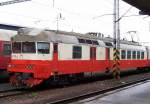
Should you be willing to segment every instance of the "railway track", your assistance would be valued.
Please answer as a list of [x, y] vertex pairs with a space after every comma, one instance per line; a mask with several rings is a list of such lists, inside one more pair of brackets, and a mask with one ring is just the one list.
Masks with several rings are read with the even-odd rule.
[[[69, 86], [53, 88], [53, 87], [49, 89], [50, 88], [43, 90], [31, 90], [21, 91], [23, 90], [12, 91], [4, 94], [0, 92], [0, 103], [9, 104], [15, 103], [20, 104], [65, 104], [70, 103], [84, 99], [98, 95], [102, 95], [108, 94], [105, 92], [108, 92], [125, 87], [145, 81], [150, 79], [150, 72], [144, 72], [146, 73], [141, 73], [134, 75], [135, 74], [128, 76], [122, 76], [120, 80], [118, 81], [117, 81], [113, 79], [105, 79], [103, 80], [86, 83], [73, 85]], [[6, 99], [1, 99], [1, 98], [5, 98]], [[12, 98], [13, 100], [13, 101], [11, 100]]]
[[8, 83], [4, 83], [6, 84], [0, 84], [0, 99], [3, 98], [12, 96], [19, 95], [27, 93], [27, 91], [23, 90], [24, 89], [20, 87], [18, 88], [12, 86]]
[[15, 96], [18, 95], [22, 95], [28, 92], [24, 91], [19, 91], [11, 90], [9, 91], [1, 93], [0, 91], [0, 99], [7, 97]]
[[46, 104], [63, 104], [72, 103], [73, 104], [73, 102], [74, 102], [85, 99], [91, 97], [98, 95], [107, 93], [108, 92], [116, 90], [127, 87], [128, 86], [135, 85], [139, 83], [144, 82], [148, 80], [150, 80], [150, 77], [146, 77], [148, 78], [143, 78], [139, 80], [140, 79], [132, 81], [131, 81], [127, 83], [121, 82], [120, 83], [118, 86], [114, 86], [109, 88], [97, 90], [98, 91], [89, 92], [79, 95], [72, 96], [67, 98], [56, 100], [58, 101], [53, 101]]

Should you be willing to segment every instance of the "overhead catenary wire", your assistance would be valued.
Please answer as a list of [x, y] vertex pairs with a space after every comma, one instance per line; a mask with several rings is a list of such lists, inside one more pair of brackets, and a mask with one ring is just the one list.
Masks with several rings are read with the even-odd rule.
[[13, 4], [24, 2], [30, 1], [32, 0], [12, 0], [8, 1], [4, 2], [6, 1], [2, 2], [0, 2], [0, 6], [3, 6]]
[[[70, 15], [72, 15], [81, 16], [82, 18], [83, 14], [76, 12], [64, 9], [57, 7], [53, 8], [52, 6], [46, 4], [40, 3], [36, 1], [30, 1], [34, 4], [36, 4], [42, 6], [44, 8], [51, 9], [55, 9], [53, 10], [64, 12]], [[89, 14], [88, 16], [90, 16]]]
[[[54, 8], [62, 12], [64, 12], [70, 15], [74, 15], [83, 17], [87, 17], [86, 16], [80, 13], [75, 13], [77, 12], [67, 10], [60, 8]], [[39, 2], [35, 1], [36, 0], [32, 0], [31, 1], [33, 4], [37, 4], [45, 8], [49, 8], [48, 9], [53, 7], [50, 7], [50, 5]], [[26, 16], [21, 14], [17, 14], [17, 16], [19, 16], [28, 18], [35, 19], [43, 21], [42, 19], [36, 17]], [[53, 2], [55, 1], [53, 0], [52, 0]], [[108, 14], [108, 15], [112, 15], [110, 14]], [[93, 18], [92, 15], [91, 18]], [[90, 16], [89, 14], [88, 17]], [[11, 14], [13, 14], [12, 12]], [[16, 15], [15, 13], [14, 15]], [[110, 2], [110, 4], [111, 4], [111, 3]], [[8, 13], [8, 12], [7, 11], [7, 13]], [[103, 16], [104, 16], [104, 15], [103, 14]], [[44, 21], [45, 21], [45, 20], [44, 19]], [[46, 19], [46, 21], [47, 21], [47, 20]], [[106, 14], [106, 15], [107, 15], [107, 14]]]
[[122, 15], [117, 21], [119, 21], [129, 12], [132, 8], [132, 6], [123, 14]]
[[[43, 9], [43, 11], [45, 7], [46, 11], [48, 9], [57, 9], [55, 10], [59, 12], [57, 13], [62, 13], [63, 17], [64, 15], [66, 19], [64, 22], [69, 18], [72, 18], [74, 16], [77, 21], [80, 20], [86, 21], [90, 21], [90, 22], [94, 20], [92, 20], [93, 18], [93, 14], [80, 13], [76, 11], [73, 11], [69, 9], [62, 8], [57, 6], [57, 1], [55, 5], [56, 5], [55, 8], [54, 8], [53, 8], [53, 4], [51, 3], [54, 3], [53, 0], [50, 0], [51, 1], [46, 4], [45, 2], [49, 0], [45, 0], [40, 1], [36, 0], [33, 0], [29, 3], [32, 4], [30, 3], [34, 4], [33, 8], [38, 8], [36, 7], [40, 8], [39, 7]], [[40, 18], [36, 17], [38, 16], [34, 17], [36, 16], [29, 16], [24, 14], [14, 13], [10, 11], [8, 11], [8, 13], [6, 10], [5, 14], [7, 12], [7, 14], [9, 14], [19, 17], [17, 18], [21, 17], [21, 18], [23, 17], [30, 21], [31, 21], [36, 24], [39, 24], [43, 22], [44, 23], [49, 22], [49, 23], [51, 22], [52, 24], [52, 21], [55, 21], [53, 20], [57, 18], [48, 17], [51, 19], [44, 19], [44, 15], [42, 20], [42, 18]], [[104, 1], [100, 1], [103, 2], [107, 2], [103, 4], [107, 7], [105, 8], [109, 7], [107, 8], [109, 9], [113, 8], [111, 7], [112, 5], [112, 0], [108, 0]], [[110, 13], [106, 14], [108, 13], [104, 14], [101, 15], [103, 16], [98, 16], [94, 18], [102, 17], [106, 15], [114, 15]], [[71, 22], [68, 24], [72, 24]], [[126, 8], [124, 9], [123, 7], [124, 10], [128, 8]], [[99, 22], [100, 21], [96, 22], [99, 23]], [[60, 0], [55, 0], [58, 1]], [[128, 16], [123, 16], [126, 17]], [[73, 19], [69, 20], [70, 21]], [[50, 12], [49, 13], [50, 15]]]
[[[73, 11], [66, 10], [61, 8], [54, 8], [63, 12], [65, 12], [71, 15], [77, 15], [77, 16], [81, 16], [82, 17], [83, 14], [80, 13], [77, 13]], [[44, 4], [45, 3], [38, 2], [34, 0], [30, 0], [30, 2], [34, 3], [34, 4], [37, 4], [45, 8], [46, 7], [46, 8], [49, 8], [51, 6], [47, 4]], [[110, 0], [109, 1], [106, 0], [108, 4], [109, 3], [110, 5], [112, 5], [112, 1]], [[53, 7], [55, 3], [54, 4], [55, 0], [52, 0], [53, 3]], [[26, 1], [26, 0], [20, 0], [20, 1]], [[24, 16], [26, 17], [29, 18], [29, 16]], [[34, 18], [34, 17], [31, 17], [31, 18]], [[93, 18], [92, 16], [91, 17]], [[28, 0], [27, 1], [28, 1]], [[52, 8], [52, 7], [51, 7]], [[106, 15], [107, 15], [107, 14]], [[109, 14], [108, 14], [109, 15]], [[23, 17], [23, 16], [22, 16]]]
[[17, 16], [23, 17], [33, 20], [37, 19], [35, 20], [41, 20], [48, 21], [46, 18], [45, 20], [43, 19], [31, 16], [29, 16], [25, 15], [12, 12], [4, 11], [0, 10], [0, 12], [2, 12], [6, 14], [9, 14]]
[[[43, 19], [36, 17], [22, 14], [16, 13], [9, 11], [4, 10], [0, 10], [2, 12], [6, 14], [10, 14], [17, 17], [19, 19], [18, 17], [23, 17], [27, 19], [27, 20], [31, 20], [32, 21], [33, 19], [33, 22], [40, 21], [50, 21], [47, 19]], [[11, 0], [13, 1], [1, 2], [1, 4], [8, 4], [11, 3], [9, 4], [17, 3], [21, 2], [28, 1], [32, 2], [34, 0]], [[20, 18], [20, 20], [21, 20], [21, 19]]]
[[[91, 15], [87, 14], [85, 14], [73, 11], [64, 9], [65, 8], [62, 8], [55, 6], [55, 8], [52, 8], [54, 7], [47, 4], [42, 3], [35, 1], [31, 1], [32, 3], [42, 6], [44, 8], [46, 8], [51, 9], [49, 8], [54, 9], [55, 9], [59, 11], [64, 12], [70, 15], [74, 15], [82, 17], [90, 16], [92, 18], [93, 17], [91, 13]], [[111, 11], [112, 7], [111, 9], [109, 4], [109, 6], [108, 5], [104, 7], [110, 8]]]

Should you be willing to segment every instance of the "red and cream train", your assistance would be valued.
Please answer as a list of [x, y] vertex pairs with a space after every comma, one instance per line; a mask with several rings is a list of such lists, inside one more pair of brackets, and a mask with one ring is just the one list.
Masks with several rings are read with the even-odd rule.
[[[64, 76], [68, 78], [75, 76], [82, 77], [85, 75], [91, 75], [94, 73], [99, 73], [111, 71], [113, 62], [113, 48], [112, 39], [110, 38], [97, 37], [98, 34], [81, 34], [70, 32], [57, 31], [49, 30], [41, 30], [41, 31], [34, 29], [22, 29], [17, 35], [12, 38], [12, 50], [11, 61], [8, 66], [8, 70], [11, 75], [10, 79], [11, 83], [20, 83], [24, 84], [28, 86], [34, 86], [39, 84], [46, 80], [64, 77]], [[121, 71], [126, 70], [138, 68], [150, 67], [150, 48], [148, 47], [142, 46], [137, 43], [128, 41], [122, 40], [120, 46], [120, 65]]]

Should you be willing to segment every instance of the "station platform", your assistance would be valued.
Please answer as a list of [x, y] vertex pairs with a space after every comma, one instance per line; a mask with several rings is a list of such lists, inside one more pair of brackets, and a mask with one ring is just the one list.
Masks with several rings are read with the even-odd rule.
[[145, 83], [143, 82], [139, 84], [131, 86], [124, 88], [114, 91], [107, 93], [103, 95], [100, 95], [90, 98], [80, 101], [79, 101], [73, 104], [150, 104], [150, 81], [146, 81]]

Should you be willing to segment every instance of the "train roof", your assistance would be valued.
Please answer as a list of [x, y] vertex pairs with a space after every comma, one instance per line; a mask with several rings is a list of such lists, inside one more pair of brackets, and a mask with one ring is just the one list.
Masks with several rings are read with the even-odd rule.
[[52, 31], [38, 30], [35, 29], [30, 31], [26, 31], [23, 33], [21, 32], [17, 35], [12, 38], [13, 41], [44, 41], [51, 42], [49, 41], [53, 42], [57, 42], [72, 43], [76, 43], [74, 44], [78, 43], [78, 39], [77, 41], [76, 37], [71, 36], [62, 34], [63, 33], [59, 33]]
[[146, 47], [144, 46], [137, 46], [125, 44], [120, 44], [121, 49], [124, 50], [133, 50], [146, 51]]
[[[13, 37], [12, 38], [13, 41], [46, 41], [66, 43], [75, 44], [80, 44], [79, 39], [86, 40], [97, 41], [101, 47], [102, 46], [113, 47], [112, 42], [113, 44], [113, 38], [107, 37], [105, 37], [93, 35], [93, 33], [81, 34], [82, 33], [68, 32], [64, 31], [50, 30], [35, 29], [29, 28], [23, 28], [19, 30], [17, 35]], [[125, 44], [132, 45], [140, 46], [139, 43], [135, 42], [128, 41], [124, 40], [120, 40], [121, 44]]]

